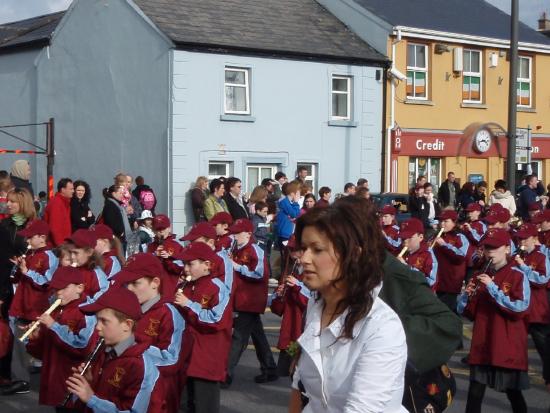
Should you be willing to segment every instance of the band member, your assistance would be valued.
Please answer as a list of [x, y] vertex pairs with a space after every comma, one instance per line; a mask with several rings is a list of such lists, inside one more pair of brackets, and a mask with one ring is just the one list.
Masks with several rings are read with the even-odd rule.
[[266, 306], [269, 275], [264, 260], [263, 250], [253, 242], [252, 237], [253, 225], [248, 219], [239, 219], [230, 227], [230, 231], [234, 236], [237, 244], [233, 259], [233, 267], [235, 271], [234, 310], [238, 313], [234, 319], [234, 326], [228, 369], [228, 376], [226, 380], [226, 385], [230, 384], [232, 380], [234, 369], [248, 344], [249, 338], [252, 334], [252, 339], [261, 368], [262, 373], [254, 378], [257, 383], [263, 383], [277, 380], [276, 365], [269, 344], [265, 335], [260, 315], [264, 313]]
[[97, 241], [96, 242], [95, 251], [101, 255], [103, 263], [103, 269], [109, 280], [110, 279], [121, 270], [122, 264], [124, 263], [123, 254], [123, 249], [119, 239], [115, 237], [113, 231], [109, 226], [102, 224], [97, 224], [89, 229], [95, 236]]
[[539, 241], [542, 247], [541, 251], [542, 250], [547, 256], [550, 255], [550, 209], [547, 209], [542, 212], [535, 218], [534, 223], [538, 225], [540, 231], [539, 234]]
[[379, 212], [381, 217], [382, 229], [384, 237], [386, 241], [386, 249], [394, 255], [398, 254], [401, 248], [402, 244], [402, 240], [399, 234], [399, 227], [396, 223], [395, 219], [396, 211], [395, 207], [389, 205], [385, 205]]
[[93, 303], [80, 307], [83, 312], [96, 314], [97, 320], [96, 330], [105, 342], [105, 350], [98, 360], [91, 374], [83, 377], [79, 373], [83, 366], [78, 369], [73, 368], [73, 374], [66, 382], [69, 390], [94, 413], [125, 411], [140, 412], [163, 412], [165, 408], [162, 398], [164, 393], [159, 387], [156, 351], [146, 343], [137, 343], [133, 332], [137, 322], [143, 315], [136, 295], [125, 288], [113, 287], [108, 290]]
[[458, 295], [461, 291], [463, 282], [466, 274], [466, 256], [469, 245], [467, 238], [462, 234], [457, 232], [457, 224], [458, 214], [453, 210], [444, 210], [439, 217], [441, 227], [443, 231], [442, 235], [434, 240], [434, 253], [438, 262], [438, 267], [436, 291], [438, 296], [452, 311], [456, 311], [456, 302]]
[[229, 226], [233, 224], [233, 219], [231, 215], [227, 212], [220, 212], [215, 214], [209, 222], [214, 228], [216, 232], [216, 253], [223, 249], [225, 250], [229, 250], [233, 242], [233, 239], [229, 233]]
[[[200, 413], [214, 413], [219, 412], [220, 404], [220, 382], [225, 380], [227, 373], [228, 356], [231, 344], [232, 310], [228, 305], [226, 289], [224, 283], [212, 271], [220, 267], [213, 264], [220, 259], [209, 246], [200, 242], [195, 242], [183, 250], [180, 256], [185, 263], [185, 275], [191, 279], [183, 288], [176, 293], [175, 303], [183, 314], [186, 320], [193, 338], [193, 356], [190, 361], [187, 372], [189, 378], [187, 387], [189, 411]], [[211, 312], [221, 314], [221, 318], [213, 318], [206, 310], [214, 310]]]
[[[546, 346], [546, 340], [550, 339], [550, 307], [547, 296], [547, 288], [549, 284], [550, 276], [550, 262], [545, 255], [538, 244], [538, 231], [536, 225], [527, 223], [522, 225], [517, 233], [517, 237], [520, 239], [521, 245], [519, 254], [515, 256], [515, 260], [520, 268], [529, 279], [531, 290], [531, 300], [529, 308], [529, 314], [527, 318], [529, 325], [528, 330], [531, 336], [543, 363], [549, 355]], [[544, 372], [542, 377], [546, 377], [550, 372]]]
[[51, 315], [43, 314], [36, 318], [40, 321], [41, 326], [32, 333], [25, 347], [29, 354], [42, 361], [39, 398], [39, 404], [59, 407], [64, 401], [66, 394], [66, 389], [64, 385], [60, 385], [72, 375], [72, 368], [83, 362], [87, 355], [96, 344], [97, 336], [94, 332], [96, 321], [94, 316], [85, 316], [80, 310], [79, 305], [87, 301], [84, 291], [84, 277], [78, 269], [69, 266], [57, 268], [49, 285], [54, 292], [56, 298], [61, 299], [61, 305]]
[[406, 246], [407, 250], [403, 257], [397, 257], [403, 263], [420, 272], [424, 275], [429, 286], [435, 291], [437, 280], [438, 262], [431, 248], [424, 240], [424, 225], [419, 219], [411, 218], [401, 223], [400, 236], [403, 241], [404, 246]]
[[115, 279], [115, 285], [126, 284], [127, 288], [135, 294], [138, 299], [143, 315], [137, 322], [134, 334], [138, 342], [150, 343], [152, 353], [157, 355], [158, 360], [156, 364], [160, 372], [167, 412], [177, 412], [180, 404], [180, 396], [185, 384], [186, 374], [185, 367], [191, 351], [191, 345], [186, 330], [185, 321], [172, 303], [173, 296], [165, 297], [161, 296], [160, 289], [164, 271], [162, 265], [156, 257], [147, 253], [138, 253], [128, 258], [127, 263], [117, 275]]
[[464, 234], [467, 237], [470, 244], [475, 247], [478, 245], [482, 237], [486, 233], [487, 227], [485, 223], [479, 219], [482, 211], [481, 205], [476, 202], [469, 204], [466, 209], [468, 216], [467, 222], [462, 225], [462, 230]]
[[182, 246], [175, 240], [175, 236], [172, 232], [170, 219], [166, 215], [160, 214], [153, 218], [153, 229], [155, 233], [155, 238], [153, 242], [148, 245], [147, 252], [156, 255], [163, 265], [166, 272], [162, 284], [162, 294], [166, 296], [172, 296], [176, 293], [177, 286], [181, 272], [181, 268], [178, 264], [174, 262], [174, 255], [181, 252]]
[[458, 312], [474, 321], [472, 340], [469, 358], [470, 370], [470, 382], [466, 408], [466, 412], [480, 412], [486, 386], [505, 393], [510, 401], [513, 412], [527, 412], [527, 407], [521, 391], [529, 387], [529, 380], [527, 374], [528, 363], [527, 344], [527, 326], [524, 319], [528, 311], [531, 293], [527, 277], [516, 266], [514, 261], [508, 262], [510, 251], [510, 235], [504, 229], [489, 229], [481, 242], [489, 265], [487, 269], [475, 275], [470, 281], [458, 304]]
[[516, 246], [512, 238], [513, 232], [511, 229], [509, 224], [511, 217], [509, 210], [505, 208], [503, 208], [501, 204], [493, 204], [490, 208], [486, 215], [485, 220], [487, 224], [488, 228], [498, 228], [503, 229], [509, 232], [511, 236], [510, 241], [511, 255], [515, 255], [516, 251]]

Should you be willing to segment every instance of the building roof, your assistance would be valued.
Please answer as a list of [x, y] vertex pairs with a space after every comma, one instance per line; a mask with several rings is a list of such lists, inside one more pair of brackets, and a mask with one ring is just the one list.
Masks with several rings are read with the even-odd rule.
[[148, 17], [179, 47], [197, 47], [217, 49], [239, 50], [294, 56], [355, 60], [386, 61], [386, 57], [376, 51], [352, 32], [346, 26], [314, 0], [225, 0], [221, 2], [217, 0], [134, 0]]
[[[387, 58], [357, 36], [342, 23], [314, 0], [225, 0], [221, 2], [217, 0], [133, 0], [147, 17], [179, 48], [208, 50], [222, 52], [240, 51], [254, 53], [321, 60], [331, 60], [349, 62], [368, 62], [379, 64], [387, 63]], [[9, 48], [38, 45], [42, 46], [48, 43], [64, 12], [60, 12], [21, 21], [0, 25], [0, 51]]]
[[0, 25], [0, 50], [4, 50], [17, 47], [39, 45], [47, 45], [54, 31], [64, 14], [64, 12], [58, 12], [28, 19]]
[[[352, 0], [393, 26], [400, 26], [476, 36], [506, 40], [510, 39], [510, 15], [483, 0]], [[519, 26], [519, 42], [549, 45], [550, 39], [520, 21]]]

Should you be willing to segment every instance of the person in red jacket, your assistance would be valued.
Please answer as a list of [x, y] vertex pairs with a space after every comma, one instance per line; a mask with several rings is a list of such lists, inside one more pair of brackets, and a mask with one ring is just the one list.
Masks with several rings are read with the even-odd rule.
[[229, 233], [228, 227], [233, 224], [233, 219], [231, 215], [227, 212], [220, 212], [215, 214], [209, 222], [214, 228], [216, 232], [216, 242], [215, 244], [217, 253], [222, 250], [230, 250], [233, 243], [233, 239]]
[[186, 332], [185, 321], [171, 302], [173, 297], [163, 297], [160, 293], [161, 279], [164, 271], [162, 265], [157, 258], [150, 254], [144, 253], [138, 253], [128, 258], [127, 263], [115, 277], [114, 282], [116, 286], [126, 284], [128, 289], [134, 293], [139, 300], [143, 314], [137, 323], [134, 333], [137, 341], [149, 343], [154, 349], [158, 359], [157, 363], [163, 383], [164, 396], [167, 412], [177, 412], [180, 404], [180, 398], [185, 382], [186, 373], [185, 368], [190, 354], [191, 346], [186, 343], [190, 338]]
[[153, 218], [153, 229], [155, 233], [155, 239], [147, 246], [147, 253], [153, 253], [160, 260], [163, 265], [165, 272], [162, 282], [162, 294], [166, 296], [174, 296], [179, 279], [183, 269], [175, 262], [174, 256], [181, 252], [183, 247], [175, 240], [175, 235], [172, 233], [170, 220], [168, 216], [160, 214]]
[[[546, 347], [547, 340], [550, 340], [550, 307], [548, 300], [547, 291], [550, 279], [550, 261], [542, 251], [538, 242], [538, 230], [535, 224], [526, 223], [522, 225], [516, 235], [520, 240], [521, 244], [520, 253], [514, 257], [519, 267], [529, 279], [531, 290], [531, 302], [527, 319], [529, 324], [528, 330], [532, 338], [544, 366], [546, 358], [550, 356]], [[550, 372], [544, 372], [542, 377], [547, 377]]]
[[513, 413], [526, 412], [527, 408], [522, 391], [530, 386], [527, 373], [528, 359], [527, 325], [525, 319], [528, 313], [531, 293], [528, 279], [522, 271], [516, 267], [514, 261], [508, 262], [511, 237], [505, 229], [489, 229], [481, 242], [486, 257], [490, 264], [487, 268], [473, 276], [459, 300], [457, 312], [474, 321], [472, 340], [469, 358], [470, 370], [470, 382], [466, 407], [466, 412], [480, 412], [486, 385], [498, 391], [505, 392], [511, 404]]
[[123, 247], [120, 241], [114, 234], [111, 228], [104, 224], [98, 224], [93, 226], [89, 229], [94, 235], [96, 239], [95, 251], [102, 257], [102, 268], [108, 279], [112, 279], [121, 269], [124, 259]]
[[[63, 383], [72, 375], [72, 367], [76, 367], [82, 363], [95, 345], [98, 337], [94, 332], [96, 321], [93, 315], [85, 316], [80, 310], [79, 305], [86, 302], [86, 296], [84, 292], [83, 276], [78, 270], [72, 267], [61, 267], [55, 271], [49, 286], [55, 291], [55, 296], [61, 300], [61, 305], [51, 315], [43, 314], [38, 317], [42, 325], [32, 333], [26, 344], [27, 351], [34, 357], [42, 361], [39, 400], [40, 405], [61, 406], [66, 396], [67, 390]], [[67, 408], [73, 407], [69, 404]]]
[[108, 290], [93, 303], [81, 306], [83, 313], [95, 313], [97, 320], [96, 329], [100, 337], [104, 339], [105, 349], [95, 363], [93, 371], [85, 376], [80, 375], [83, 364], [77, 369], [73, 368], [73, 374], [66, 382], [69, 391], [87, 406], [85, 411], [97, 413], [126, 411], [155, 413], [167, 411], [163, 400], [164, 392], [158, 379], [160, 374], [156, 364], [158, 359], [153, 348], [147, 342], [143, 343], [138, 342], [133, 332], [138, 321], [142, 315], [141, 307], [135, 294], [122, 287], [113, 287]]
[[434, 253], [438, 262], [438, 267], [436, 292], [441, 301], [447, 305], [452, 311], [456, 312], [457, 298], [462, 289], [463, 282], [466, 275], [466, 258], [469, 245], [467, 238], [462, 234], [457, 232], [456, 223], [459, 215], [453, 210], [444, 210], [439, 217], [441, 228], [444, 230], [442, 236], [435, 239]]
[[438, 262], [432, 250], [424, 240], [424, 225], [418, 218], [411, 218], [401, 223], [400, 232], [400, 236], [404, 244], [407, 248], [406, 254], [402, 257], [397, 257], [400, 261], [411, 268], [420, 272], [426, 277], [426, 281], [433, 291], [435, 291], [437, 280]]
[[87, 296], [94, 298], [103, 293], [109, 288], [109, 283], [106, 276], [101, 267], [101, 257], [96, 253], [94, 249], [97, 241], [95, 235], [89, 230], [81, 229], [76, 231], [71, 237], [66, 240], [71, 246], [72, 265], [76, 266], [82, 273], [84, 277], [85, 292]]
[[261, 368], [262, 373], [253, 379], [258, 383], [264, 383], [277, 380], [276, 367], [271, 349], [267, 340], [260, 315], [265, 312], [267, 301], [268, 283], [269, 275], [266, 269], [263, 250], [253, 242], [252, 237], [253, 225], [249, 219], [238, 219], [230, 228], [230, 232], [234, 235], [237, 247], [232, 257], [235, 274], [234, 281], [234, 311], [238, 313], [234, 319], [232, 342], [229, 358], [228, 373], [225, 385], [231, 385], [234, 369], [247, 345], [251, 336]]
[[390, 253], [394, 255], [398, 255], [402, 247], [402, 241], [399, 234], [399, 226], [397, 225], [395, 220], [396, 210], [392, 205], [385, 205], [379, 212], [381, 218], [382, 230], [386, 243], [386, 248]]
[[70, 205], [71, 199], [74, 192], [74, 188], [72, 180], [68, 178], [63, 178], [58, 181], [57, 186], [58, 191], [53, 198], [48, 203], [44, 212], [44, 220], [50, 225], [50, 239], [53, 245], [57, 247], [63, 243], [65, 239], [71, 236], [72, 231]]
[[[176, 293], [175, 304], [179, 306], [193, 337], [193, 356], [190, 361], [187, 373], [189, 378], [187, 388], [189, 411], [197, 413], [218, 413], [220, 408], [220, 383], [226, 379], [228, 358], [231, 341], [232, 317], [232, 309], [228, 305], [226, 289], [223, 283], [212, 271], [219, 267], [214, 264], [219, 258], [213, 250], [207, 244], [200, 242], [194, 242], [181, 252], [180, 258], [185, 262], [185, 274], [191, 280]], [[213, 316], [220, 313], [220, 317]]]

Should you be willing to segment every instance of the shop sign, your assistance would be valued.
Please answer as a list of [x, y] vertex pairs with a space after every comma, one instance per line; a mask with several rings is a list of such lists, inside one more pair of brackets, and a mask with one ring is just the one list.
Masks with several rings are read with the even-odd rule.
[[437, 138], [434, 140], [425, 141], [422, 139], [417, 139], [416, 142], [416, 149], [423, 151], [444, 151], [445, 149], [445, 143], [442, 139]]

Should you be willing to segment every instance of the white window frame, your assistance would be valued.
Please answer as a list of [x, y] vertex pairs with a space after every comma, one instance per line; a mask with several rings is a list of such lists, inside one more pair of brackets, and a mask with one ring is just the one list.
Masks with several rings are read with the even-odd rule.
[[[264, 178], [261, 178], [261, 168], [271, 169], [270, 179], [274, 179], [275, 174], [279, 171], [279, 165], [275, 164], [268, 164], [252, 163], [246, 165], [246, 192], [251, 192], [255, 186], [259, 186]], [[250, 176], [249, 172], [251, 168], [257, 168], [260, 173], [258, 173], [259, 182], [255, 183], [255, 185], [250, 185]]]
[[[420, 43], [407, 43], [407, 65], [406, 72], [412, 71], [417, 72], [425, 72], [425, 88], [426, 92], [424, 97], [420, 96], [414, 96], [414, 90], [415, 90], [413, 77], [413, 95], [407, 95], [407, 99], [412, 100], [428, 100], [429, 94], [428, 82], [429, 76], [429, 50], [428, 45]], [[408, 58], [409, 46], [420, 47], [424, 47], [425, 51], [425, 67], [412, 66], [408, 66]], [[415, 65], [416, 63], [416, 49], [414, 54], [415, 58]]]
[[[224, 87], [223, 91], [224, 113], [231, 115], [251, 115], [250, 100], [250, 69], [245, 67], [225, 66], [224, 71]], [[245, 88], [246, 111], [238, 111], [228, 110], [227, 106], [226, 95], [226, 89], [229, 87]], [[226, 78], [225, 74], [229, 71], [240, 72], [244, 73], [245, 81], [244, 85], [240, 84], [230, 83], [226, 82]]]
[[[318, 170], [319, 164], [314, 162], [297, 162], [297, 165], [296, 170], [298, 170], [298, 168], [302, 166], [311, 167], [311, 174], [306, 176], [305, 181], [310, 181], [313, 189], [313, 192], [317, 198], [318, 194], [317, 193], [317, 185], [318, 187], [317, 180]], [[304, 195], [303, 193], [302, 196]]]
[[[220, 177], [221, 176], [228, 177], [232, 176], [233, 162], [229, 161], [221, 161], [213, 160], [208, 162], [208, 174], [207, 176], [209, 181]], [[225, 174], [221, 175], [210, 175], [210, 165], [224, 165], [225, 167]]]
[[[415, 165], [415, 174], [414, 180], [412, 184], [414, 186], [418, 177], [419, 164], [418, 164], [419, 158], [426, 158], [428, 163], [426, 167], [427, 172], [424, 176], [426, 177], [427, 182], [432, 183], [433, 188], [434, 187], [434, 192], [438, 192], [435, 189], [440, 187], [442, 182], [441, 179], [441, 173], [443, 162], [443, 158], [438, 157], [411, 156], [409, 159], [409, 164], [411, 163], [410, 159], [413, 158], [415, 159], [414, 165]], [[431, 167], [432, 160], [439, 160], [439, 172], [437, 178], [438, 184], [434, 184], [430, 181], [432, 180]]]
[[[465, 99], [461, 100], [465, 103], [478, 103], [478, 104], [483, 102], [483, 54], [481, 50], [469, 49], [463, 49], [463, 55], [470, 52], [470, 69], [472, 60], [471, 56], [474, 52], [479, 54], [479, 72], [466, 71], [466, 70], [462, 73], [463, 77], [463, 86], [464, 84], [464, 76], [475, 77], [479, 77], [480, 96], [479, 100]], [[463, 63], [465, 60], [463, 57]], [[471, 95], [471, 89], [470, 91], [470, 97]]]
[[[351, 120], [351, 115], [352, 111], [351, 107], [352, 99], [351, 100], [352, 94], [352, 77], [343, 75], [332, 75], [331, 80], [331, 120]], [[347, 116], [337, 116], [333, 115], [334, 111], [333, 102], [333, 95], [347, 95], [347, 101], [346, 99], [347, 109]], [[346, 80], [347, 87], [346, 91], [338, 91], [334, 90], [333, 85], [333, 80]]]
[[[521, 94], [521, 83], [529, 83], [529, 105], [523, 105], [519, 103], [517, 105], [518, 107], [527, 108], [532, 108], [533, 104], [532, 100], [533, 96], [532, 67], [533, 59], [529, 56], [518, 56], [518, 76], [517, 81], [518, 83], [517, 88]], [[529, 78], [522, 78], [519, 76], [519, 72], [521, 65], [521, 59], [526, 59], [529, 63]], [[517, 95], [521, 102], [520, 94]]]

